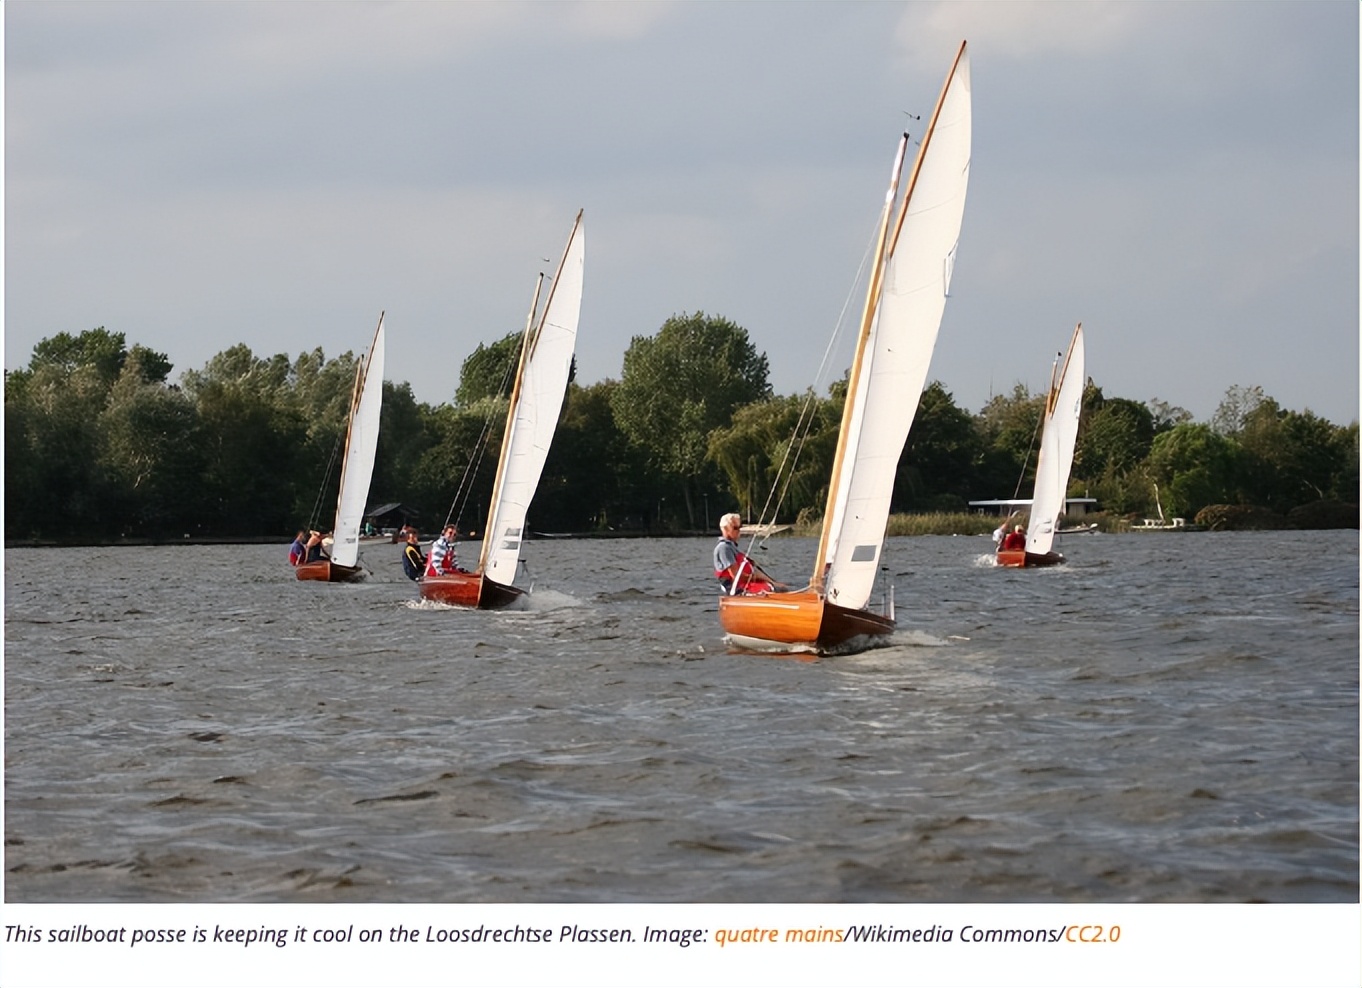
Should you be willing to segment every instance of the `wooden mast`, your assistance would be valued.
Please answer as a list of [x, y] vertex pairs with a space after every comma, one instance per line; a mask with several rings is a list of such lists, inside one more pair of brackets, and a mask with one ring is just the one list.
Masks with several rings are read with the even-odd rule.
[[1065, 355], [1063, 366], [1056, 378], [1052, 368], [1052, 375], [1051, 394], [1047, 403], [1046, 416], [1053, 414], [1055, 403], [1058, 397], [1058, 385], [1062, 385], [1066, 377], [1073, 352], [1075, 342], [1081, 329], [1081, 322], [1078, 322], [1072, 336], [1069, 347]]

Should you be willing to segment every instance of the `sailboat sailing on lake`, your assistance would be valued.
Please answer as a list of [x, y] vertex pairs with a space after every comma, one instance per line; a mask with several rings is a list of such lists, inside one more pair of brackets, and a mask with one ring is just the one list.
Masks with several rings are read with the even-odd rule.
[[873, 267], [849, 382], [816, 559], [809, 586], [802, 590], [751, 595], [729, 594], [719, 600], [720, 621], [733, 645], [770, 651], [826, 651], [862, 636], [883, 637], [895, 629], [892, 589], [878, 612], [867, 607], [879, 568], [896, 468], [921, 396], [949, 288], [963, 215], [971, 154], [971, 98], [968, 54], [962, 42], [938, 99], [900, 202], [898, 193], [908, 145], [908, 134], [899, 143], [879, 225]]
[[506, 607], [526, 592], [514, 585], [528, 510], [536, 491], [559, 418], [571, 368], [580, 311], [584, 268], [584, 231], [579, 211], [537, 325], [533, 320], [539, 292], [522, 340], [480, 557], [476, 571], [427, 574], [420, 581], [421, 598], [446, 604], [487, 609]]
[[382, 313], [371, 346], [358, 363], [352, 395], [334, 524], [332, 530], [333, 541], [330, 556], [298, 565], [295, 569], [297, 579], [336, 582], [355, 582], [366, 578], [367, 572], [359, 563], [359, 535], [372, 477], [379, 431], [385, 351], [384, 318]]
[[998, 549], [997, 564], [1008, 567], [1030, 567], [1054, 565], [1065, 562], [1064, 556], [1052, 549], [1066, 501], [1066, 492], [1072, 464], [1086, 378], [1084, 340], [1081, 322], [1075, 328], [1064, 364], [1057, 377], [1053, 375], [1043, 414], [1042, 437], [1037, 462], [1034, 490], [1024, 548]]

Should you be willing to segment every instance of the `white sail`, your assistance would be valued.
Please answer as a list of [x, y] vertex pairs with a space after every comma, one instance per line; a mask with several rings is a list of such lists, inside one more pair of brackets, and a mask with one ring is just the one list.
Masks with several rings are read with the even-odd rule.
[[354, 567], [358, 564], [359, 534], [371, 482], [379, 431], [384, 367], [384, 324], [382, 314], [367, 357], [361, 359], [355, 383], [333, 533], [332, 562], [347, 567]]
[[506, 586], [514, 582], [527, 512], [536, 490], [558, 422], [570, 372], [580, 311], [584, 268], [584, 232], [579, 212], [537, 328], [528, 329], [503, 441], [492, 508], [485, 533], [480, 570], [487, 577]]
[[891, 233], [880, 295], [860, 371], [844, 412], [849, 418], [824, 533], [826, 549], [819, 555], [827, 569], [824, 589], [828, 600], [847, 608], [863, 608], [870, 597], [877, 571], [897, 465], [922, 393], [949, 287], [963, 215], [971, 155], [971, 104], [968, 54], [963, 47], [947, 81], [908, 186], [898, 229]]
[[1047, 400], [1025, 551], [1044, 555], [1051, 550], [1064, 506], [1078, 428], [1085, 382], [1085, 356], [1082, 329], [1080, 323], [1075, 329], [1061, 375]]

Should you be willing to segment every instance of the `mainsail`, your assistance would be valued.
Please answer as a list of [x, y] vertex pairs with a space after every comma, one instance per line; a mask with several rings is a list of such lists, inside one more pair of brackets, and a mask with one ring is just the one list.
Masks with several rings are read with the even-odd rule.
[[584, 231], [579, 211], [538, 324], [526, 329], [517, 377], [513, 388], [479, 569], [488, 579], [509, 586], [515, 579], [527, 512], [536, 490], [557, 425], [570, 372], [579, 317], [583, 285], [584, 257]]
[[[897, 466], [923, 389], [948, 292], [963, 215], [971, 156], [971, 98], [968, 54], [962, 44], [922, 143], [896, 222], [882, 237], [879, 289], [872, 280], [860, 352], [853, 366], [836, 463], [813, 580], [833, 603], [849, 608], [863, 608], [870, 597], [878, 567]], [[896, 193], [896, 180], [891, 183], [885, 209]]]
[[360, 359], [356, 374], [333, 532], [332, 563], [353, 568], [358, 562], [359, 534], [371, 482], [379, 431], [384, 367], [384, 322], [382, 314], [373, 341], [366, 356]]
[[1060, 376], [1048, 393], [1026, 543], [1027, 553], [1044, 554], [1050, 552], [1065, 504], [1068, 481], [1073, 460], [1085, 382], [1084, 340], [1081, 323], [1076, 326]]

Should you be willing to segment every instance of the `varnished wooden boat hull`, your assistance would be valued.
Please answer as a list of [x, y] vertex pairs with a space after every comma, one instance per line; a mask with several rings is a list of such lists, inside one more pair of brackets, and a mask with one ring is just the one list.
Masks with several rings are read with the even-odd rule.
[[360, 567], [346, 567], [326, 559], [301, 564], [294, 568], [297, 580], [306, 580], [328, 582], [361, 582], [367, 577], [367, 571]]
[[482, 609], [498, 609], [506, 607], [524, 595], [524, 591], [516, 587], [504, 585], [491, 580], [480, 573], [455, 573], [438, 576], [424, 576], [419, 583], [421, 598], [448, 605]]
[[893, 618], [863, 610], [853, 610], [830, 603], [811, 590], [749, 596], [733, 595], [720, 597], [719, 610], [721, 624], [734, 644], [763, 651], [824, 651], [838, 647], [858, 637], [883, 637], [892, 634], [896, 624]]
[[1066, 563], [1065, 557], [1061, 554], [1052, 551], [1044, 554], [1031, 553], [1024, 550], [998, 550], [997, 555], [997, 563], [1001, 566], [1015, 568], [1031, 568], [1056, 565]]

